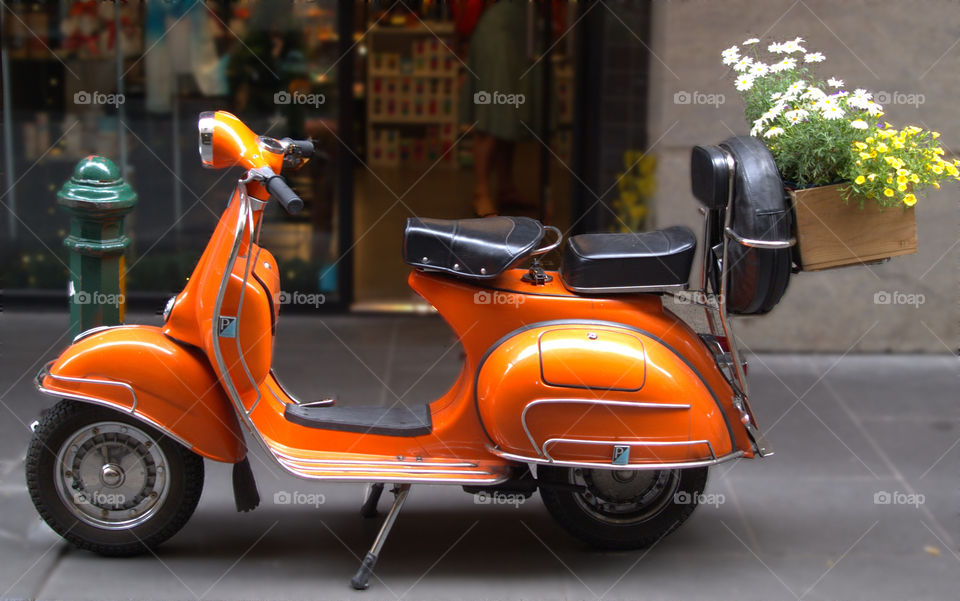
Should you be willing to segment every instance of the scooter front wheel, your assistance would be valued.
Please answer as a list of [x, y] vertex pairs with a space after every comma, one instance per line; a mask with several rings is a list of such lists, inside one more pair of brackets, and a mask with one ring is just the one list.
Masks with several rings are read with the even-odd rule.
[[86, 403], [64, 400], [48, 411], [36, 427], [26, 455], [26, 481], [31, 498], [39, 514], [54, 531], [77, 547], [110, 556], [136, 555], [154, 548], [180, 530], [195, 510], [202, 491], [204, 470], [202, 457], [125, 413]]
[[[616, 470], [537, 466], [537, 479], [543, 482], [540, 493], [545, 505], [556, 521], [572, 535], [600, 549], [635, 549], [649, 547], [673, 531], [691, 515], [705, 487], [708, 471], [707, 467], [669, 470]], [[550, 483], [564, 486], [551, 487]]]

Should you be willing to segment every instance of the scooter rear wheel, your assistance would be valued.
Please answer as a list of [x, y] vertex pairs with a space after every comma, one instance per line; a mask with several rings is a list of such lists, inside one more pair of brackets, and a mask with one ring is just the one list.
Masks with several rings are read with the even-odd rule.
[[[546, 485], [539, 489], [544, 504], [557, 522], [572, 535], [595, 547], [605, 549], [635, 549], [649, 547], [673, 531], [691, 515], [705, 487], [708, 467], [667, 470], [616, 470], [537, 466], [537, 479]], [[549, 487], [551, 483], [580, 486], [582, 491]]]
[[151, 427], [119, 411], [86, 403], [64, 400], [48, 411], [36, 426], [26, 457], [26, 481], [31, 498], [40, 515], [52, 529], [77, 547], [110, 556], [131, 556], [152, 549], [179, 531], [195, 510], [202, 491], [204, 472], [203, 458]]

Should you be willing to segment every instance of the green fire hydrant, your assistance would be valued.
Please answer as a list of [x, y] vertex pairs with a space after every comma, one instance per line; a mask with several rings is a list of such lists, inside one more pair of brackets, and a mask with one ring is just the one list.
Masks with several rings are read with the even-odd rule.
[[125, 310], [125, 271], [124, 252], [131, 242], [123, 232], [124, 218], [136, 205], [138, 195], [120, 176], [117, 166], [110, 160], [101, 156], [91, 155], [81, 160], [74, 169], [72, 176], [62, 187], [57, 196], [58, 203], [70, 214], [70, 232], [63, 242], [70, 251], [71, 280], [69, 290], [71, 333], [75, 335], [90, 328], [102, 325], [117, 325], [123, 322]]

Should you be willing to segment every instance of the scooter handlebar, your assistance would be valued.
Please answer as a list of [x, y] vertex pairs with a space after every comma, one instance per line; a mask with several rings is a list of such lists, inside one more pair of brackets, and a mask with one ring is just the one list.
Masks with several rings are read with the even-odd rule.
[[289, 146], [293, 146], [296, 150], [297, 154], [302, 157], [308, 159], [314, 156], [316, 149], [314, 144], [310, 139], [300, 140], [295, 140], [288, 137], [280, 141], [285, 143]]
[[264, 181], [264, 186], [273, 198], [278, 201], [288, 214], [294, 215], [300, 212], [304, 206], [302, 199], [293, 191], [282, 177], [278, 175], [273, 175]]

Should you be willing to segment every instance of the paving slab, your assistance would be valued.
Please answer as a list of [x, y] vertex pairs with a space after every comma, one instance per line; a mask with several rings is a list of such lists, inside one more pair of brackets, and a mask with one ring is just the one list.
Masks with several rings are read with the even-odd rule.
[[[482, 505], [456, 487], [416, 486], [385, 548], [370, 590], [357, 594], [347, 583], [377, 531], [378, 521], [359, 517], [363, 485], [310, 483], [285, 474], [256, 450], [252, 463], [263, 501], [256, 511], [239, 515], [233, 507], [229, 466], [207, 462], [206, 486], [198, 510], [184, 529], [152, 555], [123, 559], [102, 558], [67, 546], [37, 518], [23, 484], [22, 460], [31, 421], [50, 402], [32, 391], [32, 373], [66, 343], [64, 314], [0, 313], [0, 388], [5, 418], [0, 420], [0, 599], [98, 600], [301, 599], [635, 599], [938, 600], [955, 598], [960, 585], [960, 479], [960, 413], [956, 401], [957, 359], [949, 356], [831, 355], [751, 355], [751, 379], [753, 406], [777, 453], [768, 459], [733, 462], [712, 469], [706, 492], [713, 503], [703, 505], [683, 527], [646, 552], [596, 552], [566, 535], [551, 519], [537, 496], [517, 505]], [[276, 365], [285, 384], [303, 398], [336, 392], [341, 403], [421, 403], [442, 394], [458, 376], [461, 351], [444, 323], [437, 317], [286, 316], [279, 324]], [[156, 315], [135, 315], [130, 321], [158, 323]], [[283, 503], [290, 494], [302, 504]]]

